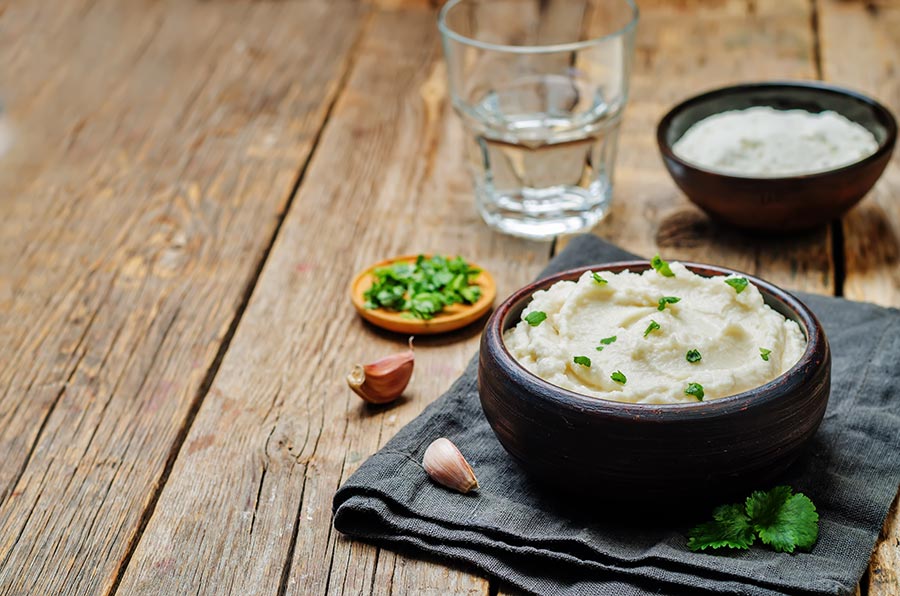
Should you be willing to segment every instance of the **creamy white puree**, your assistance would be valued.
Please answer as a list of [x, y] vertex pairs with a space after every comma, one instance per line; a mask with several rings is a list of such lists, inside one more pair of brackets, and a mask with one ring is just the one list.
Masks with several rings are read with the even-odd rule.
[[[664, 277], [652, 269], [640, 274], [627, 271], [620, 273], [598, 272], [608, 283], [599, 285], [588, 271], [577, 281], [560, 281], [545, 291], [536, 292], [518, 324], [503, 335], [508, 350], [530, 372], [558, 386], [587, 395], [620, 402], [660, 404], [699, 401], [684, 392], [690, 382], [703, 386], [705, 401], [732, 395], [767, 383], [796, 364], [805, 349], [806, 340], [798, 325], [765, 305], [759, 291], [751, 282], [740, 294], [720, 277], [706, 278], [692, 273], [675, 261], [669, 265], [675, 277]], [[534, 311], [545, 312], [547, 319], [533, 327], [523, 319]], [[658, 311], [658, 299], [664, 296], [676, 296], [682, 300]], [[702, 359], [695, 363], [687, 362], [687, 351], [697, 349]], [[616, 383], [609, 377], [618, 370], [628, 378], [625, 384]], [[590, 368], [573, 362], [576, 356], [586, 356], [591, 362]], [[598, 352], [599, 340], [613, 336], [617, 339]], [[643, 337], [652, 320], [661, 326]], [[762, 359], [759, 348], [771, 350], [768, 361]]]
[[761, 106], [740, 110], [728, 111], [712, 115], [692, 125], [672, 147], [674, 153], [683, 159], [710, 170], [743, 176], [764, 177], [804, 174], [824, 171], [853, 163], [876, 152], [878, 144], [873, 134], [862, 126], [833, 111], [811, 113], [804, 110], [779, 110]]

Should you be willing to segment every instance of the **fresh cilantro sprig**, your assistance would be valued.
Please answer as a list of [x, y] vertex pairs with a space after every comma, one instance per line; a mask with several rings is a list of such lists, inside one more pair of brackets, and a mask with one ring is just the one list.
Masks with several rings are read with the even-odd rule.
[[694, 527], [688, 534], [688, 547], [694, 551], [723, 548], [748, 549], [758, 538], [777, 552], [793, 553], [797, 549], [810, 550], [818, 537], [818, 514], [812, 501], [802, 493], [794, 493], [790, 486], [777, 486], [768, 491], [755, 491], [744, 502], [717, 507], [713, 512], [713, 520]]
[[434, 317], [446, 307], [458, 303], [473, 304], [481, 297], [482, 289], [475, 282], [481, 270], [472, 266], [461, 257], [448, 258], [438, 255], [428, 258], [420, 254], [414, 263], [401, 262], [374, 269], [373, 275], [375, 279], [371, 287], [364, 292], [365, 307], [369, 309], [383, 308], [408, 313], [411, 317], [428, 320]]

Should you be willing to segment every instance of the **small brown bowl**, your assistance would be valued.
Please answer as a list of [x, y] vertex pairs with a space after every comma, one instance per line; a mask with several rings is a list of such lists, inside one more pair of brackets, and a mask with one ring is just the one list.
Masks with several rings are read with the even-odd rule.
[[[489, 319], [481, 340], [478, 375], [479, 394], [484, 413], [501, 444], [526, 472], [561, 492], [594, 498], [643, 502], [660, 499], [707, 500], [754, 488], [764, 488], [793, 462], [816, 431], [824, 415], [830, 391], [831, 356], [828, 342], [816, 317], [800, 300], [774, 285], [741, 273], [758, 288], [768, 306], [799, 324], [808, 341], [802, 357], [790, 370], [763, 386], [742, 393], [705, 402], [658, 405], [622, 403], [582, 395], [554, 385], [534, 375], [517, 362], [504, 345], [503, 332], [517, 324], [534, 293], [562, 280], [577, 280], [585, 271], [640, 272], [651, 267], [647, 260], [606, 264], [566, 271], [527, 285], [504, 301]], [[684, 263], [689, 270], [704, 276], [725, 276], [736, 272], [711, 265]]]
[[[849, 90], [814, 82], [775, 82], [737, 85], [716, 90], [693, 97], [676, 106], [663, 117], [657, 128], [657, 140], [666, 168], [678, 186], [690, 200], [714, 218], [742, 228], [760, 231], [778, 232], [811, 228], [837, 218], [862, 199], [882, 174], [889, 160], [897, 138], [897, 123], [888, 109], [873, 99]], [[695, 123], [714, 114], [730, 110], [740, 110], [755, 106], [769, 106], [778, 110], [801, 109], [815, 113], [832, 110], [863, 126], [875, 136], [879, 147], [874, 154], [849, 165], [818, 173], [777, 177], [745, 177], [712, 171], [681, 159], [672, 150], [672, 145]]]

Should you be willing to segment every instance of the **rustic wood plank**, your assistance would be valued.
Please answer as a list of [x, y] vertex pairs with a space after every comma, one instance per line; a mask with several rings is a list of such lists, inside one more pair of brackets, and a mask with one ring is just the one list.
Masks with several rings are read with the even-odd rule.
[[7, 2], [0, 11], [0, 71], [13, 142], [0, 162], [0, 340], [0, 594], [106, 593], [111, 589], [156, 490], [209, 370], [265, 254], [342, 75], [363, 10], [352, 3], [124, 3], [104, 0], [80, 3]]
[[[900, 114], [900, 4], [895, 0], [877, 2], [839, 2], [831, 0], [819, 0], [818, 5], [823, 75], [826, 80], [858, 89], [880, 99], [895, 115]], [[844, 296], [900, 308], [900, 152], [896, 151], [883, 176], [865, 199], [842, 220], [845, 262]], [[900, 593], [900, 501], [895, 500], [870, 563], [868, 590], [869, 596], [886, 596]]]
[[203, 404], [121, 584], [121, 593], [214, 592], [214, 580], [240, 594], [271, 593], [273, 571], [287, 594], [328, 593], [488, 593], [488, 582], [453, 568], [413, 560], [346, 539], [331, 529], [331, 501], [337, 486], [373, 452], [448, 387], [477, 349], [477, 327], [438, 338], [417, 339], [416, 370], [405, 398], [391, 407], [369, 408], [347, 389], [344, 379], [352, 364], [402, 349], [406, 339], [382, 333], [363, 323], [350, 306], [346, 287], [355, 271], [388, 255], [422, 251], [460, 253], [493, 271], [502, 296], [523, 284], [545, 264], [550, 246], [505, 238], [489, 232], [475, 213], [470, 184], [462, 162], [462, 133], [448, 105], [445, 76], [431, 7], [408, 6], [395, 11], [376, 12], [360, 45], [352, 73], [335, 109], [211, 390]]
[[[900, 2], [893, 0], [874, 2], [821, 0], [819, 4], [822, 64], [824, 78], [837, 84], [848, 86], [870, 94], [884, 103], [895, 115], [900, 114]], [[868, 301], [891, 306], [900, 306], [900, 175], [900, 151], [896, 151], [883, 176], [865, 199], [843, 219], [845, 256], [844, 294], [849, 298]]]
[[641, 21], [638, 28], [631, 95], [622, 126], [615, 177], [614, 203], [610, 215], [595, 228], [594, 233], [638, 254], [651, 256], [659, 250], [665, 257], [721, 264], [757, 274], [787, 287], [831, 294], [834, 288], [830, 233], [826, 227], [798, 237], [775, 239], [756, 236], [713, 224], [681, 194], [663, 167], [656, 142], [656, 125], [666, 111], [678, 102], [701, 91], [742, 81], [784, 78], [816, 78], [810, 3], [806, 0], [768, 0], [750, 3], [743, 0], [694, 0], [689, 2], [641, 1]]

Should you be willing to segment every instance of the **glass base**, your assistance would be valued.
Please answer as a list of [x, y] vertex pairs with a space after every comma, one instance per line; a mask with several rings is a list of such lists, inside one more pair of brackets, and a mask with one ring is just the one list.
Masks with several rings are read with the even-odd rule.
[[536, 240], [551, 240], [558, 235], [585, 231], [591, 228], [606, 215], [611, 199], [612, 189], [610, 185], [597, 183], [588, 188], [567, 185], [538, 189], [526, 188], [503, 192], [482, 188], [476, 191], [477, 208], [484, 221], [493, 229], [506, 234]]

